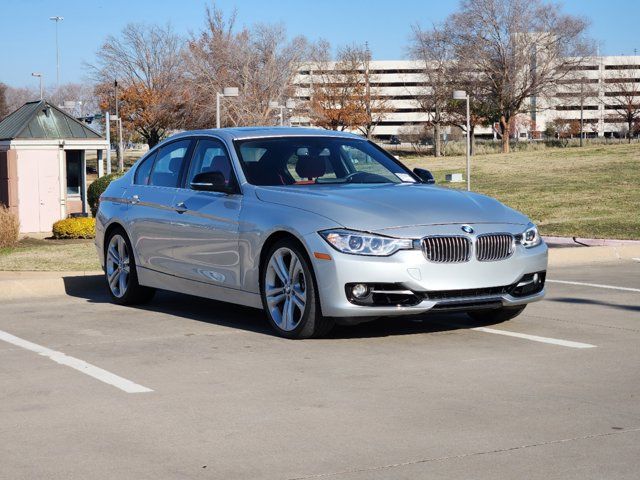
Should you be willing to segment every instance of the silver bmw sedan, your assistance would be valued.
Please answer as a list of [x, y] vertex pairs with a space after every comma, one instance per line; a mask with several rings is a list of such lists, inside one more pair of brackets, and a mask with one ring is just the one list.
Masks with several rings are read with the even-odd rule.
[[529, 303], [543, 298], [548, 251], [534, 224], [524, 215], [491, 198], [478, 194], [438, 187], [427, 170], [412, 171], [375, 144], [352, 134], [313, 129], [287, 128], [238, 128], [184, 132], [168, 139], [149, 151], [121, 178], [111, 183], [100, 199], [96, 225], [96, 244], [113, 302], [128, 305], [149, 301], [158, 288], [264, 309], [269, 322], [278, 334], [288, 338], [307, 338], [326, 334], [335, 323], [352, 324], [379, 317], [418, 314], [433, 311], [462, 311], [477, 319], [500, 322], [517, 316]]

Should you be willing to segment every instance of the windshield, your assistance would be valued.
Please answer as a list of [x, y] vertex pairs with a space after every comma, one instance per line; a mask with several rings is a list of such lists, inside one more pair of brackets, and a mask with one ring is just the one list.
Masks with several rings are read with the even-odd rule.
[[367, 184], [394, 183], [416, 183], [415, 177], [406, 169], [368, 141], [355, 139], [332, 137], [279, 137], [236, 141], [236, 145], [245, 175], [250, 184], [266, 186], [336, 184], [354, 183]]

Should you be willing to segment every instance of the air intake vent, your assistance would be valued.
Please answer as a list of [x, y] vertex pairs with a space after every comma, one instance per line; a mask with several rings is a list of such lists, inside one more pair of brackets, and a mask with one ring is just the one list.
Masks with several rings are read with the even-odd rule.
[[422, 249], [425, 256], [429, 261], [437, 263], [460, 263], [469, 261], [471, 246], [471, 242], [467, 237], [459, 236], [435, 236], [433, 237], [427, 237], [422, 240]]
[[476, 242], [476, 256], [478, 261], [496, 261], [505, 259], [509, 257], [513, 254], [515, 245], [514, 238], [511, 234], [489, 234], [478, 236]]

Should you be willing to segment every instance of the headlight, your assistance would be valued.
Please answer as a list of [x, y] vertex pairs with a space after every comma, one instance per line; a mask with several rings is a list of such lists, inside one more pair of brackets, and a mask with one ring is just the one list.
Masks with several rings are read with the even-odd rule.
[[532, 224], [529, 224], [527, 229], [520, 235], [520, 242], [524, 247], [529, 248], [534, 247], [539, 245], [542, 241], [541, 237], [536, 226]]
[[341, 229], [330, 230], [320, 231], [319, 234], [334, 248], [342, 253], [371, 256], [388, 256], [402, 249], [411, 249], [414, 242], [410, 239], [399, 239], [374, 235]]

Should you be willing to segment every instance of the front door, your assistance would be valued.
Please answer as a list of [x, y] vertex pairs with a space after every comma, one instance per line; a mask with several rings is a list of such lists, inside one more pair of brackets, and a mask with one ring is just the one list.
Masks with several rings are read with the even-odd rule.
[[137, 167], [134, 176], [134, 185], [126, 191], [129, 204], [128, 217], [129, 231], [138, 266], [169, 274], [175, 274], [175, 263], [172, 257], [172, 253], [176, 238], [177, 223], [180, 217], [173, 207], [187, 157], [192, 141], [187, 139], [173, 142], [166, 145], [146, 159]]
[[240, 262], [238, 250], [238, 224], [243, 195], [191, 190], [190, 182], [197, 173], [218, 171], [223, 175], [228, 185], [237, 185], [236, 180], [226, 148], [221, 141], [210, 138], [198, 139], [184, 183], [184, 188], [180, 188], [174, 198], [174, 207], [180, 216], [174, 233], [178, 236], [173, 251], [173, 257], [178, 276], [189, 279], [234, 288], [240, 286], [239, 269]]

